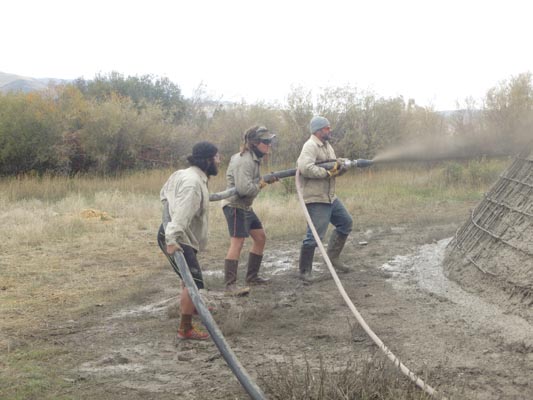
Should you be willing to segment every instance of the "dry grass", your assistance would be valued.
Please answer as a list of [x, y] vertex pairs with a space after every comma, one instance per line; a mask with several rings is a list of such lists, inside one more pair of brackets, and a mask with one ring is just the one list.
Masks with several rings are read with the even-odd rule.
[[418, 400], [431, 399], [432, 397], [424, 393], [399, 374], [397, 370], [380, 354], [376, 354], [364, 362], [350, 361], [340, 368], [333, 362], [331, 366], [321, 358], [313, 361], [306, 359], [302, 362], [298, 363], [291, 358], [281, 363], [277, 363], [276, 367], [261, 377], [261, 385], [271, 399], [327, 400]]
[[[160, 221], [159, 190], [172, 170], [143, 172], [116, 178], [75, 177], [70, 179], [61, 177], [26, 177], [0, 180], [0, 234], [2, 238], [0, 253], [1, 276], [0, 291], [0, 312], [8, 317], [3, 322], [4, 328], [37, 327], [46, 323], [46, 317], [53, 317], [60, 306], [62, 315], [73, 314], [116, 295], [113, 291], [119, 281], [122, 288], [134, 287], [136, 282], [164, 267], [164, 260], [158, 252], [154, 236]], [[484, 187], [446, 186], [441, 168], [402, 170], [360, 170], [347, 174], [338, 180], [338, 194], [354, 217], [356, 231], [378, 225], [403, 224], [421, 224], [437, 218], [446, 218], [446, 208], [456, 213], [458, 207], [466, 210], [480, 198]], [[253, 206], [263, 222], [269, 238], [277, 240], [293, 239], [302, 237], [306, 225], [295, 194], [287, 194], [286, 187], [279, 183], [266, 188]], [[210, 214], [210, 247], [208, 259], [222, 260], [228, 243], [225, 221], [219, 203], [212, 203]], [[222, 172], [210, 182], [210, 190], [215, 191], [224, 189], [224, 177]], [[81, 213], [89, 209], [106, 214], [88, 218]], [[210, 269], [222, 268], [222, 262], [209, 264]], [[438, 206], [439, 214], [433, 212]], [[128, 260], [136, 260], [134, 265]]]
[[273, 317], [274, 313], [273, 304], [257, 303], [254, 299], [246, 298], [239, 298], [238, 300], [234, 299], [224, 299], [225, 304], [221, 307], [217, 307], [216, 319], [224, 336], [229, 337], [237, 335], [247, 328], [252, 326], [257, 323], [260, 324]]
[[[0, 312], [6, 317], [3, 328], [12, 332], [46, 327], [48, 319], [57, 319], [60, 313], [64, 319], [74, 319], [79, 312], [111, 300], [115, 295], [117, 283], [126, 290], [133, 290], [137, 280], [154, 272], [154, 267], [161, 263], [154, 249], [153, 227], [159, 219], [157, 205], [151, 197], [117, 192], [101, 192], [95, 194], [92, 201], [74, 194], [51, 204], [35, 199], [4, 203], [2, 209], [0, 231], [3, 241], [1, 256], [2, 271]], [[109, 217], [103, 219], [99, 216], [86, 218], [81, 213], [88, 208], [105, 211]], [[134, 265], [128, 260], [136, 260]]]
[[[78, 177], [72, 178], [40, 177], [4, 178], [0, 180], [0, 313], [0, 369], [11, 369], [11, 374], [1, 376], [5, 386], [22, 385], [21, 394], [33, 384], [38, 394], [40, 385], [54, 385], [54, 376], [45, 373], [47, 362], [54, 363], [57, 348], [42, 347], [46, 354], [35, 354], [35, 348], [27, 345], [51, 328], [66, 324], [103, 307], [134, 301], [153, 289], [143, 284], [152, 276], [168, 269], [165, 258], [159, 252], [155, 238], [160, 221], [159, 190], [172, 170], [143, 172], [115, 178]], [[419, 224], [446, 218], [447, 210], [457, 216], [457, 209], [466, 210], [478, 200], [485, 188], [462, 185], [446, 186], [441, 169], [435, 169], [356, 171], [339, 178], [339, 195], [353, 216], [356, 231], [374, 226], [389, 226], [393, 224]], [[264, 224], [270, 240], [301, 240], [306, 225], [295, 194], [286, 192], [290, 185], [275, 184], [263, 190], [254, 207]], [[221, 269], [229, 240], [219, 202], [211, 204], [210, 249], [200, 257], [202, 264], [210, 269]], [[242, 330], [244, 321], [255, 319], [252, 311], [244, 311], [239, 317], [227, 322], [225, 329], [228, 334]], [[223, 172], [209, 183], [211, 192], [224, 189]], [[23, 379], [25, 372], [43, 364], [38, 380]], [[95, 212], [82, 213], [89, 209]]]
[[[369, 227], [408, 224], [420, 225], [429, 222], [444, 222], [452, 215], [456, 216], [458, 211], [465, 212], [477, 202], [486, 190], [490, 182], [474, 185], [464, 183], [450, 184], [446, 175], [447, 165], [439, 165], [434, 167], [425, 167], [417, 166], [407, 169], [356, 169], [337, 179], [337, 193], [354, 219], [354, 230], [363, 230]], [[302, 236], [305, 228], [303, 214], [295, 193], [287, 194], [287, 185], [276, 184], [265, 189], [254, 208], [264, 221], [269, 234], [282, 238]], [[486, 161], [486, 169], [493, 172], [494, 180], [505, 167], [507, 160]]]
[[25, 176], [3, 178], [0, 183], [2, 196], [6, 201], [16, 201], [28, 199], [37, 199], [49, 202], [59, 201], [73, 194], [89, 199], [95, 194], [101, 192], [114, 192], [144, 194], [149, 195], [158, 193], [166, 179], [172, 171], [168, 170], [149, 170], [116, 177], [80, 176], [72, 178], [61, 176], [45, 175], [41, 177]]

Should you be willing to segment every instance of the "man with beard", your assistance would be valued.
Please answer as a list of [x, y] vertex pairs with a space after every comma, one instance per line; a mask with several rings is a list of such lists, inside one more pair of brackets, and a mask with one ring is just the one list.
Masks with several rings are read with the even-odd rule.
[[[207, 242], [209, 201], [208, 182], [209, 177], [217, 175], [220, 158], [217, 147], [209, 142], [199, 142], [192, 148], [192, 155], [188, 157], [190, 167], [176, 171], [172, 174], [164, 185], [160, 193], [160, 198], [163, 205], [163, 222], [158, 233], [158, 244], [175, 270], [179, 275], [179, 269], [172, 256], [177, 251], [182, 252], [198, 289], [205, 288], [201, 269], [196, 256], [197, 252], [205, 249]], [[209, 338], [209, 334], [201, 331], [192, 325], [192, 316], [196, 311], [187, 289], [182, 281], [182, 290], [180, 300], [180, 306], [181, 316], [177, 335], [178, 339], [205, 340]]]
[[230, 237], [230, 245], [225, 260], [225, 275], [226, 295], [233, 296], [242, 296], [248, 294], [249, 287], [238, 289], [236, 285], [238, 264], [240, 255], [245, 239], [251, 235], [252, 241], [252, 247], [248, 257], [246, 283], [252, 285], [261, 285], [266, 284], [268, 280], [258, 275], [262, 260], [266, 239], [266, 235], [261, 222], [252, 207], [252, 203], [264, 186], [277, 180], [277, 177], [267, 182], [261, 180], [260, 167], [262, 159], [269, 152], [272, 141], [275, 136], [265, 126], [254, 126], [245, 131], [243, 144], [240, 152], [233, 155], [230, 161], [226, 174], [227, 188], [236, 188], [237, 194], [223, 201], [222, 206], [227, 223]]
[[[348, 236], [352, 229], [353, 222], [351, 217], [340, 200], [335, 196], [335, 178], [345, 172], [341, 159], [338, 160], [332, 147], [329, 142], [331, 135], [331, 129], [329, 121], [321, 116], [314, 116], [310, 122], [310, 129], [311, 137], [304, 144], [297, 162], [297, 167], [300, 172], [300, 184], [302, 188], [304, 201], [313, 223], [321, 240], [325, 237], [329, 223], [333, 224], [335, 228], [330, 237], [327, 253], [336, 270], [342, 272], [349, 272], [350, 268], [345, 265], [340, 261], [339, 257]], [[301, 247], [299, 265], [300, 278], [306, 283], [312, 283], [312, 265], [315, 249], [317, 244], [308, 225], [306, 234]], [[337, 160], [334, 167], [331, 171], [321, 167], [317, 163], [327, 160], [332, 161]]]

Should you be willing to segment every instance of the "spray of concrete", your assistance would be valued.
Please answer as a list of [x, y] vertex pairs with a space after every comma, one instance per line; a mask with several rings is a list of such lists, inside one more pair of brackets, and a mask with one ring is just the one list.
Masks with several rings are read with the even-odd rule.
[[397, 144], [396, 146], [386, 149], [377, 155], [372, 161], [382, 163], [393, 162], [420, 161], [437, 160], [458, 159], [468, 157], [469, 153], [472, 157], [471, 151], [465, 151], [468, 149], [458, 141], [454, 141], [450, 138], [443, 138], [431, 139], [424, 138], [415, 141]]
[[462, 138], [450, 135], [445, 137], [422, 138], [398, 144], [379, 153], [374, 157], [373, 161], [377, 163], [384, 163], [418, 161], [449, 160], [470, 159], [485, 156], [493, 157], [498, 156], [508, 156], [517, 154], [525, 147], [532, 146], [531, 135], [517, 135], [512, 138], [493, 138], [486, 136], [477, 136]]

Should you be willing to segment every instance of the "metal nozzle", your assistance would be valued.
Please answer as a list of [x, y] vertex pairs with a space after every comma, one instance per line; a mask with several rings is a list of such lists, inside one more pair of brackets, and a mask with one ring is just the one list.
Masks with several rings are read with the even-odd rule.
[[373, 161], [372, 160], [364, 159], [358, 159], [353, 161], [355, 161], [355, 166], [357, 167], [364, 168], [373, 165]]

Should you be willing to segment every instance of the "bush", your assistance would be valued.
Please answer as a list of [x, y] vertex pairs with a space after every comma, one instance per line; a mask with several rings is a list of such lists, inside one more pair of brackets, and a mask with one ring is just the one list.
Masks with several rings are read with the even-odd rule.
[[464, 172], [464, 168], [461, 164], [454, 162], [455, 163], [450, 163], [445, 166], [444, 173], [444, 178], [446, 185], [456, 185], [461, 183], [463, 179]]
[[291, 178], [287, 178], [280, 180], [285, 192], [285, 194], [290, 195], [296, 193], [295, 178], [293, 177], [289, 177]]
[[12, 175], [27, 172], [32, 170], [39, 174], [49, 170], [54, 169], [58, 161], [57, 158], [56, 149], [61, 140], [60, 120], [57, 108], [52, 100], [44, 96], [32, 94], [11, 94], [0, 97], [0, 174]]
[[494, 168], [492, 164], [484, 160], [474, 160], [469, 162], [467, 170], [468, 179], [470, 184], [474, 186], [479, 186], [489, 184], [494, 181], [498, 178], [499, 170]]

